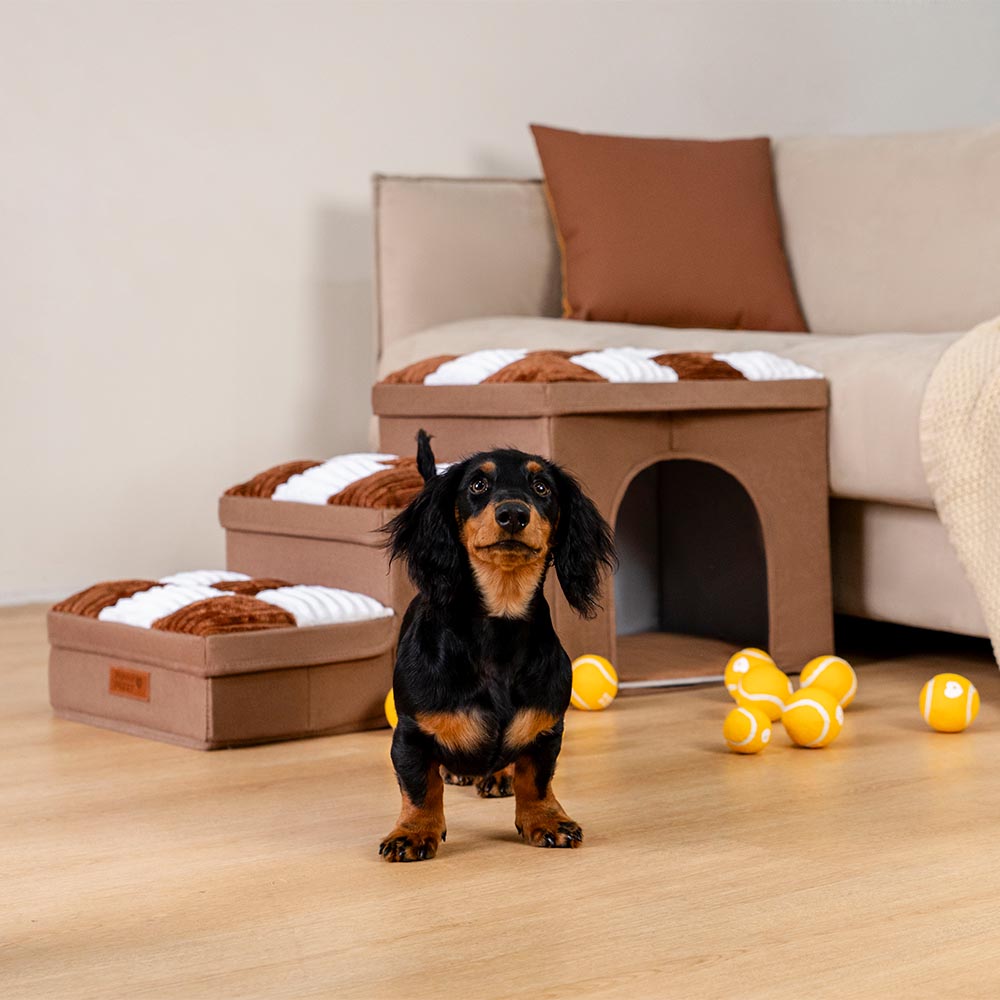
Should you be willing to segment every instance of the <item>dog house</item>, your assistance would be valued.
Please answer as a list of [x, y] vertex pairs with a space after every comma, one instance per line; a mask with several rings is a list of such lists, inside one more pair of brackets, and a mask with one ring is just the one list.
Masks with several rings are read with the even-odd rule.
[[551, 577], [547, 584], [556, 627], [571, 657], [591, 651], [609, 656], [626, 682], [720, 673], [727, 654], [741, 645], [764, 644], [780, 666], [792, 670], [833, 646], [828, 526], [827, 423], [828, 385], [821, 377], [789, 377], [763, 381], [707, 378], [656, 382], [499, 382], [470, 385], [425, 385], [426, 364], [419, 385], [398, 377], [374, 386], [373, 399], [383, 449], [406, 455], [420, 426], [433, 435], [436, 458], [447, 462], [499, 444], [545, 455], [574, 473], [617, 533], [622, 569], [606, 587], [602, 611], [592, 620], [580, 620], [569, 608]]
[[[726, 470], [703, 460], [683, 459], [657, 459], [631, 479], [619, 506], [614, 527], [620, 562], [614, 581], [615, 625], [619, 660], [630, 665], [632, 673], [661, 682], [716, 677], [734, 646], [769, 646], [767, 563], [762, 529], [755, 505], [742, 484]], [[665, 634], [670, 637], [671, 659], [662, 663]], [[690, 637], [685, 649], [681, 637]]]

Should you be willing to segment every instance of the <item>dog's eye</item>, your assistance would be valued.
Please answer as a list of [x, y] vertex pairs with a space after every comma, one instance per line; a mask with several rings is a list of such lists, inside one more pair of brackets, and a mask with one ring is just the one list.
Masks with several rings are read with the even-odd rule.
[[487, 479], [483, 477], [478, 477], [472, 481], [469, 487], [470, 494], [481, 495], [487, 492], [489, 488], [489, 483]]
[[551, 492], [550, 487], [544, 482], [540, 480], [535, 480], [532, 485], [534, 492], [541, 497], [547, 497]]

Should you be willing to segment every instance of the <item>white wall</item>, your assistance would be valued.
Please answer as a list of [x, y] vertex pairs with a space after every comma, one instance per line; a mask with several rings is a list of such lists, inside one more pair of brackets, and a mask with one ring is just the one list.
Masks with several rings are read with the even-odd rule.
[[272, 463], [365, 446], [372, 370], [370, 172], [537, 174], [527, 123], [532, 120], [593, 130], [710, 136], [879, 131], [944, 127], [1000, 120], [1000, 3], [640, 3], [372, 2], [0, 0], [0, 601], [55, 597], [96, 580], [221, 563], [222, 543], [213, 505], [222, 488]]

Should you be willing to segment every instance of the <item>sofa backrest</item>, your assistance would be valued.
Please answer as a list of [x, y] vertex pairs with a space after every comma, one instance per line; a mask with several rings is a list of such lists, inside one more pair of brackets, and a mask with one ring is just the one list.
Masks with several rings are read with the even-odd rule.
[[1000, 127], [882, 136], [786, 139], [774, 143], [775, 174], [787, 250], [797, 288], [811, 330], [824, 333], [964, 331], [1000, 312]]
[[[782, 139], [774, 142], [776, 181], [787, 249], [800, 300], [812, 331], [839, 334], [892, 331], [923, 332], [964, 330], [1000, 312], [1000, 126], [943, 132], [886, 136]], [[433, 325], [487, 315], [560, 315], [560, 258], [540, 180], [379, 176], [375, 180], [377, 302], [379, 345]]]

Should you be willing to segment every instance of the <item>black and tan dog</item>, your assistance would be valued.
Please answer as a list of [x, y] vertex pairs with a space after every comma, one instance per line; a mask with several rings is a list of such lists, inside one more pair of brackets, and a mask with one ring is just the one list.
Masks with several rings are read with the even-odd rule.
[[572, 476], [543, 458], [508, 449], [480, 453], [437, 474], [428, 436], [419, 432], [417, 462], [426, 483], [421, 493], [387, 527], [392, 558], [403, 558], [418, 592], [402, 622], [393, 686], [399, 720], [393, 736], [392, 758], [404, 801], [398, 823], [382, 842], [378, 851], [388, 862], [432, 859], [446, 834], [443, 800], [443, 781], [465, 784], [476, 778], [481, 796], [515, 795], [515, 828], [528, 843], [543, 847], [578, 847], [584, 834], [556, 800], [551, 785], [571, 691], [571, 664], [555, 632], [542, 588], [549, 565], [553, 565], [568, 603], [581, 615], [592, 616], [597, 608], [602, 573], [614, 564], [613, 544], [608, 526]]

